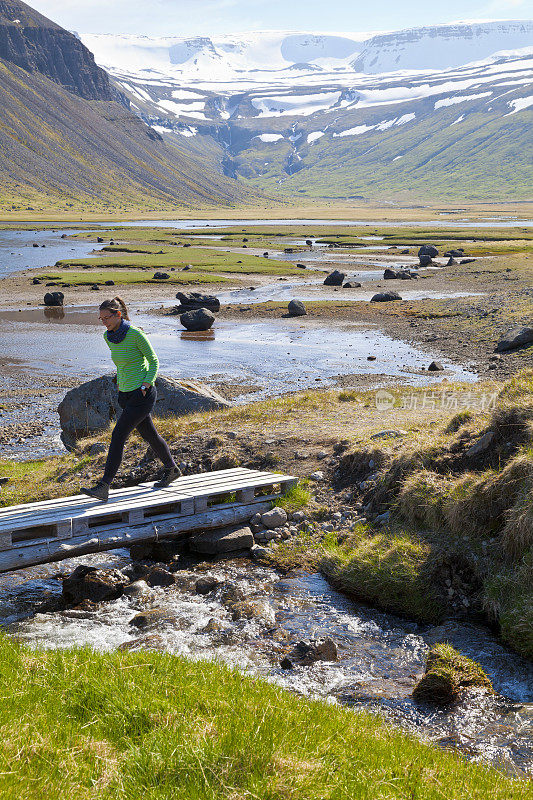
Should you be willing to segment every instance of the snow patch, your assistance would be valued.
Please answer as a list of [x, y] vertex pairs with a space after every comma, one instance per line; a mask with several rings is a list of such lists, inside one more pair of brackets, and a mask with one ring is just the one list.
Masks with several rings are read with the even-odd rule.
[[341, 95], [341, 91], [303, 95], [292, 94], [256, 97], [252, 99], [252, 104], [256, 109], [260, 111], [262, 116], [281, 116], [296, 115], [307, 116], [322, 110], [328, 109], [337, 103]]
[[314, 131], [316, 132], [309, 133], [307, 137], [307, 144], [311, 144], [319, 139], [326, 134], [325, 133], [324, 131]]
[[446, 107], [468, 101], [473, 100], [480, 98], [492, 96], [492, 91], [481, 93], [476, 94], [459, 96], [444, 98], [435, 102], [434, 107], [435, 111], [439, 108]]
[[362, 125], [337, 133], [333, 133], [333, 137], [337, 137], [356, 136], [361, 135], [371, 130], [375, 129], [376, 125], [367, 126], [369, 125]]
[[464, 115], [461, 115], [453, 122], [450, 124], [454, 125], [464, 120]]
[[514, 109], [505, 116], [507, 116], [518, 112], [533, 105], [533, 96], [529, 96], [527, 97], [519, 98], [509, 101], [508, 105]]
[[268, 143], [275, 142], [285, 138], [282, 134], [272, 134], [266, 133], [260, 135], [254, 136], [253, 139], [258, 139], [263, 142]]

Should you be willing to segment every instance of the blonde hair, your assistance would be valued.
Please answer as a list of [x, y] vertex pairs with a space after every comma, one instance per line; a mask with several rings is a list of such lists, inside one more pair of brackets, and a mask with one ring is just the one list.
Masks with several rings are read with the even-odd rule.
[[123, 299], [118, 296], [113, 297], [115, 298], [105, 300], [100, 304], [99, 310], [107, 310], [114, 314], [120, 311], [123, 318], [127, 320], [130, 319], [127, 307]]

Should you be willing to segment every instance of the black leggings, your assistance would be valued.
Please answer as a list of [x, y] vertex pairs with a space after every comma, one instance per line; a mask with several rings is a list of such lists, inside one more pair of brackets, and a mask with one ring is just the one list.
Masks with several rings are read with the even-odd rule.
[[165, 467], [173, 467], [175, 464], [167, 444], [155, 428], [151, 416], [157, 397], [156, 388], [152, 385], [144, 396], [140, 388], [129, 392], [119, 392], [118, 401], [122, 411], [113, 430], [103, 478], [106, 483], [110, 484], [115, 476], [121, 463], [125, 442], [135, 428], [163, 463]]

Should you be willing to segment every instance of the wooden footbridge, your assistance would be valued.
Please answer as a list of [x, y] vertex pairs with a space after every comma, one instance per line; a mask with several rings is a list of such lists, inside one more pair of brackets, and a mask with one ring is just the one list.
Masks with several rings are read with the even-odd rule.
[[80, 555], [130, 546], [136, 543], [187, 536], [191, 532], [245, 522], [256, 513], [268, 510], [276, 499], [297, 483], [297, 479], [291, 476], [239, 468], [181, 477], [165, 489], [155, 489], [153, 483], [143, 483], [136, 486], [112, 491], [106, 503], [81, 495], [34, 503], [0, 508], [0, 573]]

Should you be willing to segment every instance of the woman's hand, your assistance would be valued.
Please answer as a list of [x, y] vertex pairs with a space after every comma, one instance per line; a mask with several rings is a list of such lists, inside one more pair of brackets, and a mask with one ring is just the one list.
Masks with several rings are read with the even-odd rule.
[[151, 384], [149, 384], [143, 383], [140, 388], [143, 395], [143, 396], [147, 396], [146, 395], [151, 386]]

